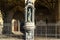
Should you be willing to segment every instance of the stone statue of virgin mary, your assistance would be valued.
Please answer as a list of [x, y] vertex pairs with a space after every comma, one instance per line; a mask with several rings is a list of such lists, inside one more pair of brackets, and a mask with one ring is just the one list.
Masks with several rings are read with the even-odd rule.
[[32, 20], [32, 15], [31, 8], [28, 8], [28, 16], [27, 14], [28, 19], [27, 17], [28, 22], [31, 22]]

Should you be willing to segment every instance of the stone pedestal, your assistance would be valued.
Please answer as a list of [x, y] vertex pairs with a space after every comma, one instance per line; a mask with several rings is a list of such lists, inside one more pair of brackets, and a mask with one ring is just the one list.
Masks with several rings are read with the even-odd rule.
[[25, 32], [26, 35], [26, 39], [24, 40], [34, 40], [34, 34], [35, 24], [32, 22], [27, 22], [26, 24], [25, 22], [25, 27], [26, 31], [25, 29], [26, 33]]

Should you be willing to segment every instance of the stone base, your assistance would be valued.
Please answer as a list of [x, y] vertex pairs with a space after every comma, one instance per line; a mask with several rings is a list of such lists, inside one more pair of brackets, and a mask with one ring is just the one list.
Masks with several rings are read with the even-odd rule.
[[25, 30], [29, 30], [27, 31], [31, 30], [30, 31], [35, 29], [35, 25], [34, 22], [29, 22], [25, 23], [25, 28], [24, 26]]

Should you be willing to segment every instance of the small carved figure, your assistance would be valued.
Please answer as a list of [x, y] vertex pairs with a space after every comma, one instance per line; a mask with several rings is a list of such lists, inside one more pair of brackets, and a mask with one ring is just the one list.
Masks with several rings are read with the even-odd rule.
[[27, 18], [28, 22], [31, 22], [32, 16], [31, 8], [28, 8]]

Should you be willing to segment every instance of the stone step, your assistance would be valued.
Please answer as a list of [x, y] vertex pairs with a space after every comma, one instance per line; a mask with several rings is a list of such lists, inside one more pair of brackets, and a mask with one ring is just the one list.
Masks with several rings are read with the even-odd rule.
[[[33, 40], [60, 40], [60, 39], [52, 38], [37, 38], [37, 37]], [[12, 38], [0, 38], [0, 40], [24, 40], [24, 39]]]
[[23, 39], [11, 38], [0, 38], [0, 40], [23, 40]]
[[0, 35], [0, 40], [23, 40], [23, 37], [25, 36], [19, 35], [2, 35], [4, 34]]
[[53, 38], [41, 37], [35, 37], [35, 39], [33, 40], [60, 40], [60, 38]]
[[[0, 40], [24, 40], [23, 37], [25, 36], [19, 35], [2, 35], [4, 34], [0, 35]], [[60, 40], [60, 37], [59, 39], [57, 38], [52, 38], [40, 37], [35, 37], [35, 39], [33, 40]]]

